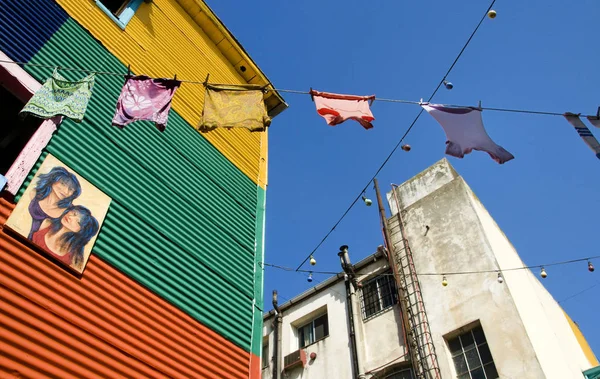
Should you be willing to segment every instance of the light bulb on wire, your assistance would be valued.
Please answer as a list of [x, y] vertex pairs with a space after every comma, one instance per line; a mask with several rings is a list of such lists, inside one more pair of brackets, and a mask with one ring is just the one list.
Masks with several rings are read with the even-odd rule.
[[548, 275], [544, 267], [542, 267], [541, 270], [540, 275], [542, 278], [546, 278]]
[[317, 263], [315, 258], [314, 258], [312, 254], [310, 257], [310, 265], [314, 266]]
[[498, 273], [498, 277], [497, 279], [498, 283], [502, 284], [504, 281], [504, 280], [501, 273], [499, 271]]
[[445, 288], [448, 284], [448, 282], [445, 275], [444, 274], [442, 280], [442, 284]]
[[310, 272], [308, 277], [307, 280], [310, 284], [313, 280], [312, 276], [312, 272]]
[[595, 268], [590, 260], [589, 262], [588, 260], [588, 269], [590, 272], [594, 272]]
[[364, 193], [362, 196], [362, 199], [365, 205], [369, 207], [372, 205], [372, 200], [366, 197]]

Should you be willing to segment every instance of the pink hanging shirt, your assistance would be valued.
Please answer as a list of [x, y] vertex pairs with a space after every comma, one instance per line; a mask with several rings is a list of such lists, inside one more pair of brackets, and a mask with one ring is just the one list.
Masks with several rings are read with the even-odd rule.
[[123, 87], [117, 103], [116, 113], [113, 119], [112, 124], [121, 128], [134, 121], [145, 120], [154, 122], [160, 131], [164, 131], [166, 127], [172, 99], [181, 82], [173, 79], [155, 79], [144, 76], [128, 77]]
[[349, 119], [352, 119], [360, 123], [365, 129], [369, 129], [374, 126], [370, 123], [375, 119], [370, 109], [369, 103], [375, 99], [375, 96], [363, 96], [345, 95], [323, 92], [315, 91], [311, 89], [310, 93], [314, 100], [318, 113], [326, 120], [328, 125], [337, 125]]

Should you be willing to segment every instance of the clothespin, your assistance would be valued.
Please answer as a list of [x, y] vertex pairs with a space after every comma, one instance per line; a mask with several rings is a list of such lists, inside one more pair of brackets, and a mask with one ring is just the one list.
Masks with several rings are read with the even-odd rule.
[[174, 79], [172, 79], [176, 81], [177, 79], [177, 74], [174, 74]]
[[128, 70], [127, 76], [130, 77], [131, 75], [131, 67], [129, 63], [127, 68]]
[[270, 90], [266, 87], [271, 86], [272, 88], [272, 83], [270, 81], [264, 86], [263, 86], [262, 90], [264, 94], [268, 93], [269, 91]]
[[424, 104], [423, 99], [424, 98], [420, 98], [419, 105], [423, 105]]
[[369, 99], [370, 104], [368, 105], [371, 106], [372, 106], [376, 98], [375, 97], [374, 95], [373, 97]]
[[597, 110], [596, 118], [600, 120], [600, 105]]
[[314, 103], [314, 99], [313, 90], [311, 86], [310, 89], [309, 93], [311, 97], [311, 99]]
[[481, 100], [479, 100], [478, 104], [478, 108], [481, 112], [482, 110], [482, 105]]
[[203, 84], [205, 86], [207, 86], [210, 74], [211, 73], [208, 73], [205, 80]]

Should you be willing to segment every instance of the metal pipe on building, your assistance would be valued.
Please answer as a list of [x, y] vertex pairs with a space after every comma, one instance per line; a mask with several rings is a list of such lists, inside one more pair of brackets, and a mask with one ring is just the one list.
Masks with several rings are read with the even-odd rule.
[[350, 283], [350, 279], [346, 279], [345, 284], [347, 299], [346, 298], [348, 321], [349, 336], [351, 347], [351, 355], [353, 375], [353, 379], [358, 379], [359, 370], [358, 363], [356, 340], [354, 321], [351, 293]]
[[394, 261], [394, 250], [389, 233], [385, 211], [377, 179], [373, 179], [379, 209], [379, 213], [384, 235], [384, 241], [388, 251], [387, 257], [388, 259], [388, 264], [394, 275], [396, 285], [398, 293], [402, 322], [403, 335], [405, 345], [410, 357], [414, 373], [419, 373], [416, 366], [417, 362], [417, 357], [413, 348], [417, 347], [412, 331], [410, 329], [408, 318], [408, 309], [407, 298], [405, 294], [405, 290], [402, 286], [399, 275], [398, 268]]
[[280, 373], [281, 371], [279, 367], [282, 360], [282, 317], [282, 313], [278, 305], [278, 295], [276, 290], [273, 290], [272, 297], [272, 301], [273, 307], [276, 313], [273, 321], [274, 325], [274, 337], [273, 360], [273, 372], [272, 379], [280, 379]]
[[351, 348], [351, 356], [353, 375], [353, 379], [359, 379], [359, 366], [357, 350], [354, 316], [352, 301], [352, 291], [350, 285], [351, 281], [355, 281], [354, 271], [350, 262], [348, 254], [348, 246], [345, 245], [340, 247], [340, 251], [338, 254], [343, 269], [346, 274], [345, 277], [346, 301], [348, 322], [349, 337]]
[[357, 333], [362, 336], [360, 325], [360, 317], [358, 316], [355, 317], [353, 309], [360, 310], [359, 298], [357, 295], [358, 285], [354, 286], [354, 290], [350, 289], [351, 291], [352, 319], [354, 327], [355, 352], [356, 356], [356, 361], [357, 373], [358, 379], [365, 379], [365, 373], [364, 360], [366, 355], [364, 346], [364, 342], [359, 344], [359, 337]]

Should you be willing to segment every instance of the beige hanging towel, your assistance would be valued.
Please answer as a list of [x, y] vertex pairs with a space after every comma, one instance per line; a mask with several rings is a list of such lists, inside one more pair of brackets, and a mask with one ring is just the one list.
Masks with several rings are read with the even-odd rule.
[[218, 127], [227, 128], [245, 128], [251, 131], [263, 131], [271, 124], [271, 118], [269, 117], [264, 103], [262, 86], [244, 87], [206, 85], [206, 89], [204, 107], [201, 121], [198, 128], [201, 132], [208, 132]]

